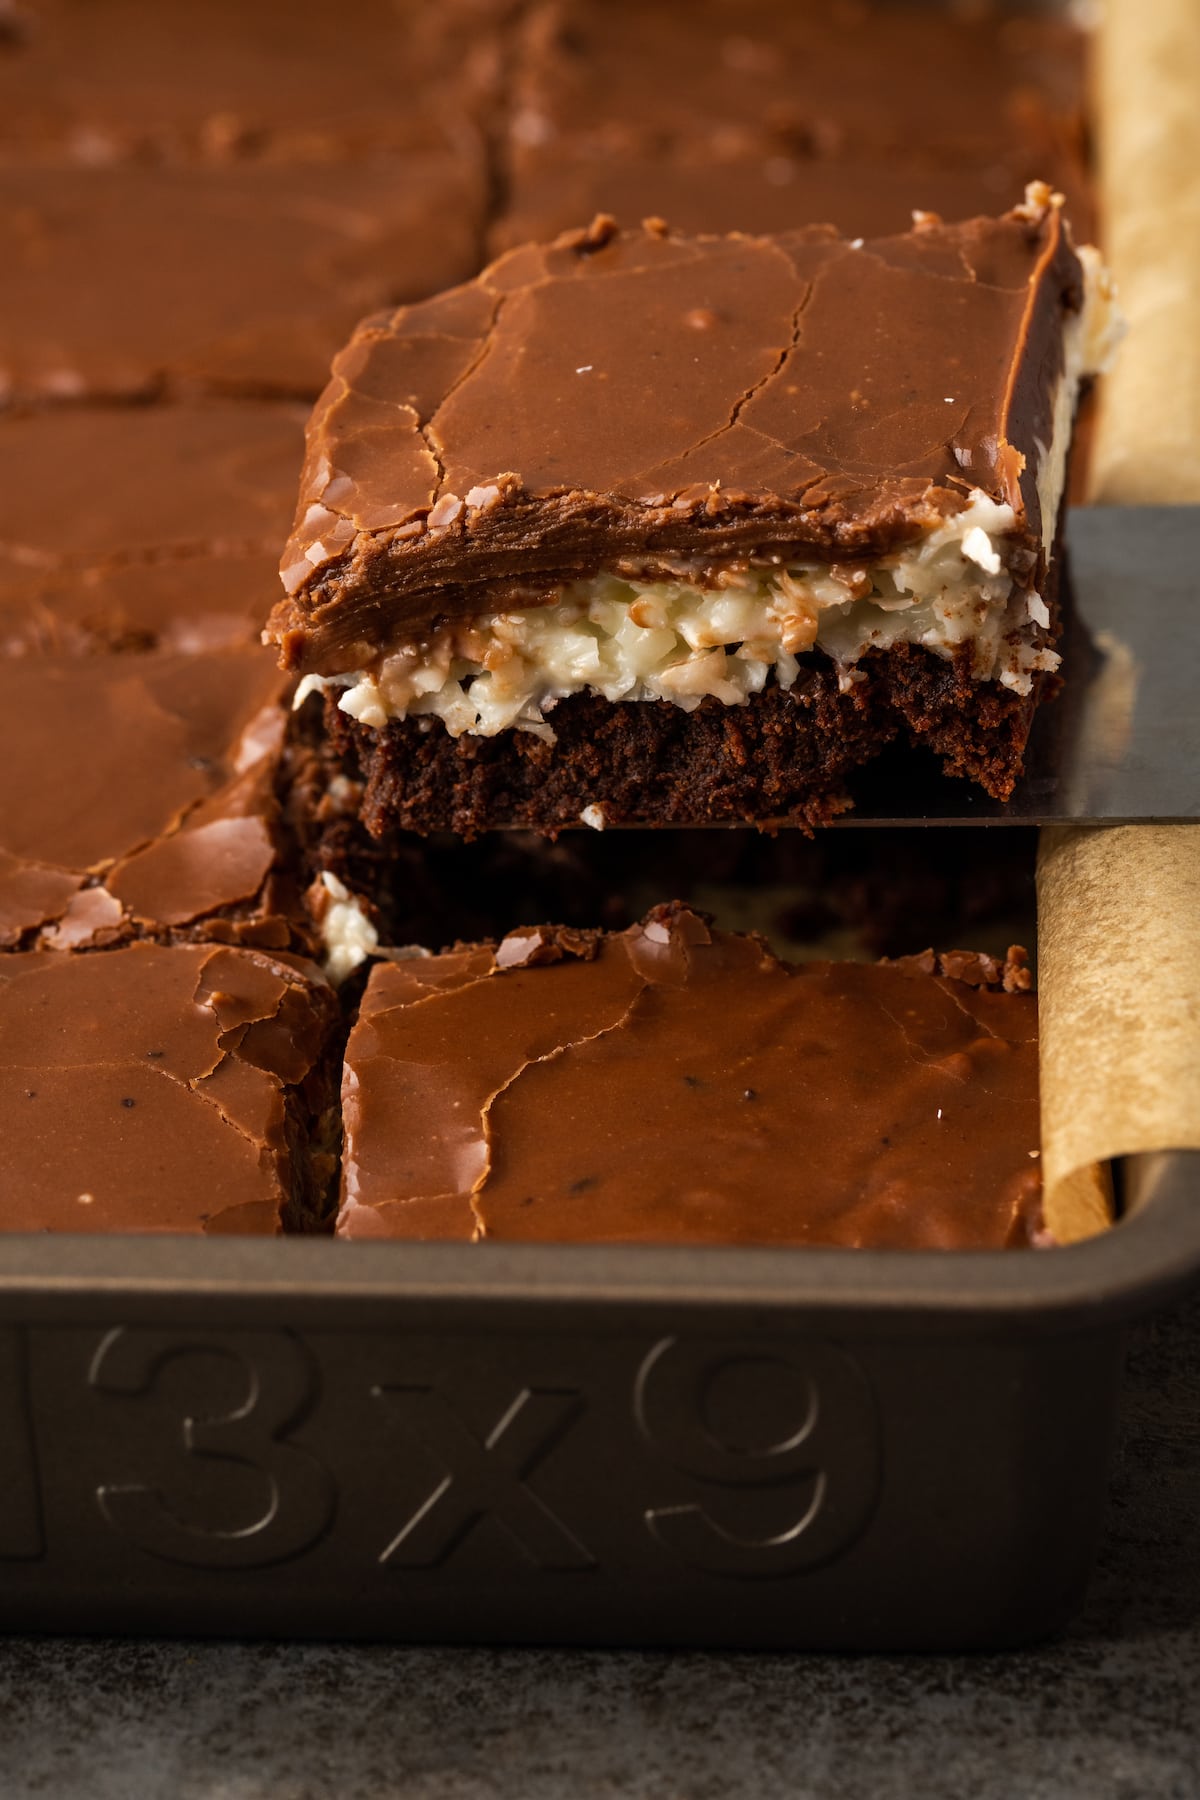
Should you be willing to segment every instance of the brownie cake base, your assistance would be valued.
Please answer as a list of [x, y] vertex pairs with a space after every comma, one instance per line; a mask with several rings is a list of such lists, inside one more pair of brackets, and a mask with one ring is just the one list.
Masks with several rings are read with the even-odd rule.
[[801, 659], [801, 674], [788, 692], [771, 684], [743, 706], [727, 706], [709, 696], [691, 713], [667, 701], [613, 703], [589, 693], [566, 698], [550, 714], [556, 741], [514, 729], [492, 737], [450, 736], [437, 720], [410, 717], [375, 730], [348, 717], [330, 695], [325, 702], [325, 732], [347, 776], [362, 783], [361, 820], [376, 838], [395, 827], [423, 833], [449, 829], [467, 838], [502, 825], [553, 833], [578, 824], [587, 808], [599, 809], [585, 821], [607, 826], [724, 823], [786, 824], [810, 831], [849, 807], [845, 778], [898, 739], [933, 750], [948, 775], [968, 777], [1000, 800], [1012, 793], [1037, 702], [1050, 689], [1042, 677], [1025, 697], [999, 685], [971, 680], [965, 657], [950, 661], [918, 646], [901, 644], [868, 656], [857, 665], [862, 678], [841, 693], [835, 666], [818, 652]]
[[[348, 779], [323, 730], [321, 701], [313, 695], [294, 716], [291, 741], [282, 771], [281, 805], [297, 844], [303, 886], [332, 876], [363, 905], [383, 945], [419, 944], [436, 952], [553, 919], [573, 928], [622, 929], [655, 904], [677, 897], [715, 914], [721, 924], [762, 930], [778, 951], [791, 953], [832, 933], [849, 933], [860, 954], [896, 956], [919, 952], [929, 943], [970, 939], [994, 950], [1033, 930], [1036, 830], [1012, 827], [999, 834], [966, 827], [895, 827], [885, 832], [769, 832], [675, 828], [664, 832], [571, 830], [552, 838], [527, 830], [493, 830], [466, 844], [452, 833], [418, 834], [392, 829], [374, 838], [361, 822], [362, 783]], [[743, 910], [746, 895], [757, 897], [752, 921]]]

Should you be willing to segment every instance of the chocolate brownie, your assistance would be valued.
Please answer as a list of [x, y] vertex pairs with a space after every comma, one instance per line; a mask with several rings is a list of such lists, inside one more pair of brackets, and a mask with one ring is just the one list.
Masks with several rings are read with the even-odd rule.
[[287, 665], [324, 687], [348, 777], [364, 779], [364, 818], [372, 830], [619, 823], [792, 822], [810, 826], [845, 807], [845, 775], [899, 736], [934, 748], [946, 768], [1002, 799], [1012, 788], [1039, 693], [1058, 665], [1056, 531], [1076, 390], [1104, 350], [1111, 314], [1102, 271], [1075, 252], [1051, 197], [1039, 189], [1009, 215], [860, 243], [814, 227], [770, 238], [677, 236], [657, 227], [622, 233], [605, 220], [550, 247], [512, 251], [470, 285], [360, 326], [311, 420], [297, 517], [269, 630]]
[[324, 1226], [337, 1142], [336, 1093], [327, 1051], [336, 1038], [337, 1009], [333, 994], [315, 967], [296, 958], [211, 944], [165, 946], [141, 943], [95, 956], [37, 952], [0, 956], [0, 1231], [159, 1232], [270, 1234]]
[[0, 947], [90, 949], [132, 938], [212, 938], [281, 950], [303, 941], [305, 923], [293, 890], [275, 785], [286, 722], [287, 684], [260, 646], [243, 646], [205, 653], [150, 652], [138, 655], [18, 657], [0, 661]]
[[925, 955], [892, 965], [779, 962], [759, 938], [716, 931], [698, 914], [678, 905], [659, 908], [617, 937], [553, 927], [519, 929], [497, 943], [375, 966], [347, 1049], [343, 1087], [345, 1141], [338, 1229], [341, 1236], [705, 1244], [837, 1244], [854, 1247], [997, 1248], [1035, 1243], [1041, 1233], [1036, 1005], [1022, 951], [1002, 962], [969, 954]]
[[84, 569], [11, 570], [0, 578], [0, 656], [66, 653], [83, 655], [157, 648], [199, 653], [240, 644], [257, 644], [277, 588], [277, 553], [271, 549], [221, 554], [200, 553], [150, 561], [111, 562]]
[[71, 407], [0, 417], [0, 480], [6, 499], [0, 526], [0, 654], [142, 648], [206, 649], [257, 640], [277, 589], [277, 547], [290, 515], [302, 446], [302, 411], [298, 406], [213, 399], [159, 406]]
[[0, 415], [0, 487], [5, 501], [0, 520], [0, 591], [58, 572], [123, 566], [176, 556], [240, 554], [277, 546], [291, 514], [302, 447], [303, 408], [289, 404], [211, 399], [166, 406], [76, 407]]
[[1049, 149], [1082, 136], [1084, 37], [1068, 21], [990, 8], [945, 6], [921, 0], [838, 0], [818, 6], [779, 0], [693, 0], [684, 10], [666, 0], [542, 0], [525, 14], [514, 94], [513, 134], [526, 146], [586, 140], [667, 148], [704, 140], [715, 155], [762, 142], [808, 154], [923, 154], [951, 165]]
[[777, 0], [702, 0], [684, 10], [663, 0], [549, 0], [524, 15], [505, 142], [505, 202], [492, 233], [496, 252], [526, 239], [546, 239], [604, 210], [629, 224], [656, 213], [683, 231], [779, 231], [818, 221], [835, 224], [847, 237], [905, 230], [915, 208], [957, 219], [1004, 210], [1034, 178], [1064, 190], [1076, 229], [1091, 233], [1083, 114], [1085, 35], [1061, 19], [925, 4], [796, 5]]
[[321, 728], [320, 700], [313, 695], [294, 718], [287, 754], [287, 812], [326, 948], [347, 972], [381, 943], [441, 950], [551, 918], [571, 927], [617, 929], [633, 923], [647, 908], [677, 896], [712, 913], [723, 928], [761, 930], [778, 952], [792, 956], [901, 955], [965, 937], [990, 950], [1033, 934], [1036, 831], [902, 828], [798, 834], [712, 830], [565, 832], [553, 842], [531, 831], [495, 830], [466, 843], [451, 833], [418, 834], [392, 829], [373, 837], [362, 824], [362, 783], [349, 778]]
[[0, 158], [62, 160], [94, 166], [121, 160], [318, 162], [353, 158], [377, 151], [441, 146], [462, 136], [496, 92], [497, 50], [488, 28], [506, 9], [491, 0], [347, 0], [334, 7], [314, 0], [13, 0], [0, 11]]
[[259, 163], [219, 169], [123, 165], [87, 168], [0, 168], [0, 230], [6, 244], [4, 333], [0, 353], [0, 400], [128, 399], [189, 390], [315, 398], [324, 384], [332, 356], [361, 316], [384, 305], [416, 299], [469, 277], [477, 266], [486, 184], [481, 150], [468, 142], [461, 149], [295, 169]]

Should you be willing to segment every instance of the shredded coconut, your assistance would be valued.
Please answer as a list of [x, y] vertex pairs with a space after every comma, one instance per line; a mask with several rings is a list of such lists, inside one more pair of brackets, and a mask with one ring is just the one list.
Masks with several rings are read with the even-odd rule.
[[386, 655], [376, 669], [335, 678], [305, 678], [297, 699], [321, 685], [344, 688], [339, 705], [360, 722], [379, 729], [391, 718], [436, 715], [452, 735], [493, 735], [512, 728], [554, 737], [547, 716], [562, 698], [587, 690], [612, 701], [667, 700], [690, 712], [708, 695], [728, 705], [743, 704], [773, 677], [785, 691], [798, 679], [800, 654], [816, 648], [832, 657], [844, 691], [862, 677], [854, 666], [869, 650], [914, 641], [947, 656], [970, 643], [975, 678], [990, 679], [1013, 662], [1011, 599], [1014, 585], [999, 548], [1015, 523], [1012, 509], [975, 490], [967, 507], [897, 554], [877, 565], [793, 564], [784, 568], [742, 562], [724, 571], [717, 587], [700, 587], [683, 561], [674, 580], [637, 581], [607, 573], [564, 587], [556, 603], [447, 623], [422, 642]]
[[359, 901], [338, 877], [329, 872], [323, 872], [320, 879], [330, 900], [320, 925], [322, 940], [326, 950], [325, 973], [334, 985], [338, 985], [378, 950], [378, 934]]

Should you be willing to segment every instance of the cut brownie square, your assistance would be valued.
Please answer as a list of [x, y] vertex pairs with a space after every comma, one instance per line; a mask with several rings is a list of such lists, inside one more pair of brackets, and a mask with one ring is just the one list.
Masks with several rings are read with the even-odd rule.
[[851, 0], [851, 4], [795, 5], [789, 0], [692, 0], [685, 12], [669, 0], [543, 0], [525, 13], [514, 88], [513, 137], [524, 146], [586, 140], [666, 148], [705, 139], [715, 154], [766, 139], [778, 150], [818, 155], [924, 153], [947, 164], [1003, 158], [1016, 147], [1037, 154], [1082, 134], [1084, 35], [1067, 20], [927, 4], [927, 0]]
[[176, 556], [237, 554], [277, 546], [291, 516], [302, 449], [303, 408], [289, 404], [212, 399], [167, 406], [65, 407], [24, 415], [15, 411], [0, 418], [0, 489], [5, 497], [0, 523], [0, 592], [47, 574], [112, 567]]
[[849, 6], [800, 7], [777, 0], [699, 0], [684, 13], [664, 0], [551, 0], [529, 10], [523, 21], [506, 145], [505, 202], [492, 235], [495, 250], [585, 224], [596, 211], [611, 212], [627, 224], [657, 213], [681, 231], [779, 231], [817, 221], [835, 224], [848, 237], [906, 230], [914, 207], [957, 219], [1002, 211], [1037, 177], [1065, 191], [1076, 227], [1084, 227], [1089, 210], [1085, 162], [1083, 34], [1061, 19], [860, 0]]
[[54, 158], [92, 165], [130, 159], [334, 161], [378, 151], [442, 145], [461, 134], [495, 89], [495, 49], [483, 28], [504, 8], [492, 0], [346, 0], [332, 7], [317, 0], [22, 0], [0, 9], [0, 152], [5, 159]]
[[1006, 216], [949, 226], [928, 219], [907, 235], [859, 243], [817, 227], [771, 237], [684, 238], [656, 228], [619, 233], [608, 220], [547, 247], [514, 251], [466, 287], [360, 326], [311, 420], [298, 516], [270, 629], [286, 664], [326, 689], [328, 727], [349, 779], [363, 781], [366, 824], [474, 832], [503, 823], [553, 831], [571, 823], [821, 822], [845, 806], [844, 777], [900, 735], [935, 750], [946, 768], [1002, 798], [1012, 791], [1039, 692], [1057, 666], [1057, 528], [1077, 387], [1105, 352], [1112, 325], [1106, 284], [1090, 253], [1076, 253], [1050, 194], [1041, 188]]
[[0, 945], [11, 948], [94, 948], [132, 937], [222, 939], [287, 950], [304, 927], [286, 860], [275, 782], [287, 719], [287, 684], [259, 645], [206, 653], [0, 659]]
[[1045, 1241], [1040, 1209], [1037, 1009], [1022, 951], [1002, 962], [964, 953], [884, 965], [779, 962], [760, 938], [721, 932], [682, 905], [670, 905], [618, 936], [548, 927], [518, 930], [495, 944], [375, 965], [347, 1048], [342, 1092], [345, 1138], [338, 1231], [342, 1236], [607, 1242], [997, 1248]]
[[296, 958], [215, 945], [140, 944], [89, 957], [44, 951], [0, 956], [0, 1160], [4, 1172], [0, 1232], [163, 1232], [268, 1234], [325, 1225], [337, 1140], [335, 1093], [327, 1051], [336, 1038], [337, 1002], [316, 968]]
[[0, 525], [0, 653], [148, 648], [211, 649], [228, 643], [257, 641], [277, 588], [278, 544], [293, 510], [296, 474], [301, 459], [303, 411], [300, 406], [215, 399], [151, 407], [63, 407], [25, 415], [15, 412], [0, 420], [0, 485], [6, 497]]
[[334, 353], [363, 315], [382, 306], [413, 300], [465, 279], [477, 269], [486, 184], [481, 150], [469, 141], [462, 149], [374, 159], [347, 170], [339, 164], [295, 168], [256, 164], [218, 169], [122, 165], [94, 168], [0, 168], [0, 229], [6, 242], [4, 343], [0, 353], [0, 396], [16, 402], [64, 398], [139, 398], [200, 388], [229, 393], [317, 397]]
[[86, 569], [14, 570], [0, 576], [0, 656], [59, 654], [83, 655], [165, 649], [194, 653], [259, 643], [263, 624], [278, 588], [276, 550], [255, 550], [237, 553], [187, 555], [145, 562], [113, 562]]

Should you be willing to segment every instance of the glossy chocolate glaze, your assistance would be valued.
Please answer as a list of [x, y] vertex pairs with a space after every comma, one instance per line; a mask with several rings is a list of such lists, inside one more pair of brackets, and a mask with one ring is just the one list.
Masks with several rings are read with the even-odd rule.
[[285, 591], [269, 626], [286, 666], [330, 674], [359, 667], [391, 644], [413, 640], [434, 616], [461, 616], [549, 596], [559, 582], [607, 568], [651, 568], [663, 553], [715, 562], [753, 553], [849, 561], [886, 555], [964, 505], [972, 487], [1014, 506], [1027, 581], [1038, 573], [1042, 524], [1036, 488], [1038, 441], [1046, 442], [1066, 318], [1081, 303], [1081, 270], [1055, 207], [1038, 205], [952, 227], [928, 222], [906, 235], [856, 244], [820, 227], [769, 237], [682, 238], [654, 228], [620, 233], [609, 222], [546, 247], [516, 249], [464, 288], [364, 323], [342, 355], [311, 421], [296, 526], [282, 561]]
[[206, 653], [0, 658], [0, 946], [93, 949], [132, 936], [212, 936], [287, 948], [292, 940], [295, 904], [279, 865], [279, 829], [275, 777], [286, 724], [286, 684], [260, 646], [245, 646]]
[[905, 230], [915, 207], [956, 219], [1002, 211], [1036, 178], [1064, 191], [1076, 230], [1091, 235], [1083, 111], [1085, 35], [1059, 17], [1014, 16], [1009, 8], [848, 0], [819, 5], [799, 0], [696, 0], [681, 31], [679, 10], [664, 0], [549, 0], [523, 15], [507, 135], [505, 205], [491, 238], [497, 251], [529, 238], [546, 239], [605, 210], [630, 223], [656, 212], [686, 231], [781, 231], [803, 223], [829, 222], [849, 237]]
[[152, 406], [107, 407], [69, 406], [0, 418], [0, 483], [6, 499], [0, 515], [0, 654], [157, 648], [200, 651], [256, 641], [277, 591], [278, 544], [293, 508], [296, 473], [302, 450], [302, 407], [213, 399]]
[[112, 563], [88, 569], [29, 570], [0, 575], [0, 655], [72, 653], [78, 655], [157, 648], [197, 653], [239, 644], [256, 644], [277, 589], [277, 550], [255, 550], [221, 555], [199, 554], [146, 562]]
[[878, 965], [779, 962], [760, 939], [717, 931], [683, 905], [669, 905], [620, 935], [526, 927], [494, 945], [375, 966], [348, 1046], [343, 1084], [345, 1140], [339, 1233], [372, 1237], [929, 1247], [1000, 1247], [1030, 1243], [1039, 1225], [1037, 1011], [1022, 951], [1003, 963], [965, 953]]
[[934, 158], [949, 165], [1005, 158], [1033, 146], [1043, 150], [1080, 135], [1084, 38], [1066, 19], [1014, 15], [1003, 5], [948, 6], [921, 0], [690, 0], [685, 14], [664, 0], [542, 0], [524, 14], [518, 57], [510, 135], [518, 149], [575, 142], [663, 149], [705, 145], [715, 158], [766, 145], [820, 158], [872, 153]]
[[139, 944], [97, 955], [17, 954], [0, 957], [0, 1231], [275, 1233], [314, 1224], [332, 1168], [320, 1062], [337, 1014], [333, 995], [312, 964], [224, 946]]
[[126, 565], [177, 556], [239, 554], [279, 544], [291, 513], [302, 446], [303, 409], [299, 405], [214, 399], [160, 406], [65, 407], [32, 413], [0, 415], [0, 591], [54, 572]]
[[255, 159], [320, 162], [376, 151], [436, 145], [458, 135], [494, 88], [495, 52], [477, 27], [497, 10], [481, 0], [338, 0], [202, 0], [16, 0], [0, 12], [0, 158], [27, 161], [57, 160], [93, 166], [131, 158], [215, 162]]
[[486, 185], [482, 159], [469, 145], [459, 154], [446, 151], [299, 168], [254, 164], [223, 168], [168, 168], [123, 164], [90, 169], [0, 168], [0, 230], [6, 243], [4, 344], [0, 348], [0, 390], [12, 401], [70, 398], [138, 398], [199, 387], [224, 392], [315, 397], [324, 385], [332, 356], [364, 313], [416, 299], [469, 277], [476, 268]]

